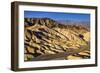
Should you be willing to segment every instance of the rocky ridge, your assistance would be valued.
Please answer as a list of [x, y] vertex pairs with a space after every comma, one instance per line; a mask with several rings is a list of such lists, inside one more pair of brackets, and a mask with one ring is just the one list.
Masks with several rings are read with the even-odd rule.
[[71, 59], [85, 59], [90, 58], [89, 41], [90, 43], [90, 31], [85, 27], [81, 25], [70, 25], [58, 23], [58, 22], [52, 19], [48, 18], [25, 18], [24, 25], [25, 23], [25, 28], [24, 32], [25, 34], [24, 41], [25, 39], [24, 44], [25, 49], [24, 54], [25, 54], [24, 59], [26, 61], [43, 60], [47, 60], [64, 59], [68, 60]]

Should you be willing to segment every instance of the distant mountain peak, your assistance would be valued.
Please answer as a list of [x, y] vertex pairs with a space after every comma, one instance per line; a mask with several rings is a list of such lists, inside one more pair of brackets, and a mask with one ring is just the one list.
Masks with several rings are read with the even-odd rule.
[[24, 22], [25, 20], [25, 26], [31, 26], [37, 24], [41, 25], [45, 25], [49, 27], [52, 27], [57, 25], [58, 24], [57, 21], [54, 20], [49, 18], [25, 18]]
[[84, 23], [83, 25], [83, 23], [73, 22], [71, 21], [70, 23], [69, 21], [65, 23], [63, 21], [63, 23], [59, 21], [56, 21], [50, 18], [45, 17], [43, 18], [25, 18], [25, 24], [24, 22], [25, 26], [33, 26], [38, 24], [39, 25], [44, 25], [51, 28], [51, 27], [55, 27], [66, 28], [73, 28], [82, 29], [89, 30], [89, 26], [86, 26], [88, 25]]

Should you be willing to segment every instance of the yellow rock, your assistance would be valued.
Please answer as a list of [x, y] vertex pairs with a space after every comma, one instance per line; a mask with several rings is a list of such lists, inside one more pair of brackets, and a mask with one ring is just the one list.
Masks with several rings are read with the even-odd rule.
[[85, 33], [82, 35], [84, 35], [84, 39], [87, 41], [91, 40], [90, 39], [90, 32]]
[[27, 49], [30, 53], [34, 53], [34, 48], [28, 47]]
[[35, 57], [29, 54], [25, 54], [24, 56], [24, 60], [26, 60], [34, 58]]
[[78, 57], [70, 55], [70, 56], [67, 57], [68, 60], [74, 60], [83, 59], [80, 57]]
[[90, 54], [83, 52], [78, 53], [81, 55], [85, 55], [88, 56]]
[[45, 50], [45, 53], [48, 54], [56, 54], [54, 52], [47, 50]]

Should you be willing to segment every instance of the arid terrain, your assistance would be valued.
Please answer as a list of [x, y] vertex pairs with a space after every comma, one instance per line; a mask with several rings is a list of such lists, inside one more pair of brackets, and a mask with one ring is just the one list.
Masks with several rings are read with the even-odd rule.
[[60, 23], [52, 19], [48, 18], [25, 18], [24, 21], [25, 28], [24, 29], [24, 35], [25, 33], [24, 42], [24, 48], [25, 46], [24, 55], [24, 60], [27, 61], [33, 61], [50, 60], [71, 60], [82, 59], [86, 59], [90, 58], [90, 32], [89, 28], [88, 28], [84, 25], [80, 24], [76, 24], [70, 25], [66, 23], [67, 24]]

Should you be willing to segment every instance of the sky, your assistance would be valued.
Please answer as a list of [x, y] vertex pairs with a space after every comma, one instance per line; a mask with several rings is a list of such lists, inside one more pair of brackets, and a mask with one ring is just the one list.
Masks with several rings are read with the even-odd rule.
[[82, 22], [89, 22], [90, 20], [90, 14], [76, 13], [71, 13], [57, 12], [49, 12], [35, 11], [24, 11], [24, 18], [49, 18], [59, 21], [60, 20], [64, 20], [64, 21], [68, 20]]

